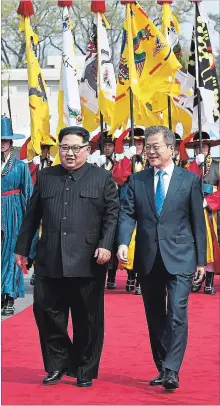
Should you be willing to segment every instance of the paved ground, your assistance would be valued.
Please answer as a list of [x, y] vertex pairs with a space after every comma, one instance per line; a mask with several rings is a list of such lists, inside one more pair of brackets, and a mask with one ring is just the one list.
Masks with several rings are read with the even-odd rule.
[[[25, 293], [25, 298], [18, 298], [15, 302], [15, 314], [19, 313], [20, 312], [33, 303], [33, 288], [30, 284], [30, 280], [32, 273], [33, 272], [29, 271], [29, 275], [24, 275]], [[4, 320], [13, 316], [1, 316], [2, 320]]]

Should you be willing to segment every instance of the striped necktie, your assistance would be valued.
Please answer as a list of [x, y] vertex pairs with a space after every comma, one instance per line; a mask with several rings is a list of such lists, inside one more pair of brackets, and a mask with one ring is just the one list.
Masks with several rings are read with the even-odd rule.
[[165, 191], [164, 180], [163, 176], [167, 173], [163, 170], [159, 170], [156, 174], [160, 177], [159, 178], [157, 185], [155, 198], [156, 202], [156, 207], [158, 215], [160, 215], [162, 210], [165, 198]]

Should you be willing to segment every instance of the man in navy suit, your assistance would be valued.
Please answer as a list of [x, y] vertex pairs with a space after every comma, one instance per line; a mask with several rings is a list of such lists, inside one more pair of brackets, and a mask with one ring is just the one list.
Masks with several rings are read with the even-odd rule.
[[130, 179], [126, 198], [122, 203], [120, 215], [118, 240], [119, 244], [118, 259], [126, 264], [129, 243], [134, 229], [137, 224], [135, 259], [134, 257], [134, 267], [139, 276], [148, 325], [153, 358], [159, 373], [157, 377], [150, 382], [151, 385], [162, 385], [168, 390], [173, 390], [179, 387], [179, 378], [178, 373], [185, 353], [188, 332], [187, 311], [188, 297], [191, 289], [193, 277], [198, 281], [203, 279], [206, 256], [206, 236], [201, 187], [197, 176], [180, 167], [175, 166], [172, 160], [175, 146], [175, 134], [167, 128], [162, 126], [158, 127], [155, 126], [145, 129], [146, 151], [151, 168], [132, 175]]

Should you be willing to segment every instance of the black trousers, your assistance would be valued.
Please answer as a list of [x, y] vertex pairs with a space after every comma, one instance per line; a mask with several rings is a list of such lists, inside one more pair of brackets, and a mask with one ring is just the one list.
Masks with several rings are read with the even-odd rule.
[[186, 347], [188, 335], [188, 299], [191, 289], [193, 275], [172, 275], [166, 269], [160, 254], [159, 249], [152, 269], [149, 275], [145, 276], [140, 276], [140, 280], [141, 288], [145, 309], [148, 326], [153, 357], [158, 370], [161, 371], [167, 368], [177, 372], [179, 371], [184, 355]]
[[[35, 319], [38, 327], [42, 353], [45, 370], [49, 373], [56, 370], [61, 370], [68, 369], [76, 377], [97, 378], [100, 359], [103, 345], [104, 333], [104, 298], [105, 272], [102, 278], [63, 278], [55, 279], [36, 276], [34, 287], [34, 303], [33, 307]], [[71, 311], [73, 334], [73, 338], [70, 340], [67, 330], [69, 315], [69, 311]]]

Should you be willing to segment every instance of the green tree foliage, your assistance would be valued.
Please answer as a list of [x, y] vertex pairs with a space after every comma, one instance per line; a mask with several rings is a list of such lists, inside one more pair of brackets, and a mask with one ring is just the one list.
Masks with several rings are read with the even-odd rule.
[[[61, 53], [62, 45], [62, 11], [57, 5], [57, 1], [45, 0], [34, 0], [35, 15], [31, 16], [31, 25], [38, 36], [40, 40], [37, 49], [37, 53], [41, 66], [45, 66], [45, 59], [47, 55], [56, 55]], [[25, 45], [24, 34], [18, 32], [19, 21], [19, 17], [16, 12], [18, 5], [18, 0], [2, 0], [2, 20], [1, 45], [2, 51], [1, 56], [3, 68], [21, 68], [25, 67]], [[88, 41], [93, 20], [93, 15], [90, 11], [90, 0], [74, 0], [74, 6], [71, 10], [73, 26], [73, 35], [76, 49], [78, 54], [85, 54]], [[113, 54], [113, 61], [115, 66], [117, 66], [119, 57], [122, 30], [125, 13], [125, 7], [121, 5], [119, 0], [107, 0], [107, 9], [106, 16], [111, 26], [111, 30], [109, 30], [109, 39]], [[157, 5], [155, 0], [140, 0], [140, 3], [158, 27], [161, 23], [161, 6]], [[175, 0], [173, 11], [181, 23], [186, 21], [189, 15], [192, 6], [188, 0]]]

